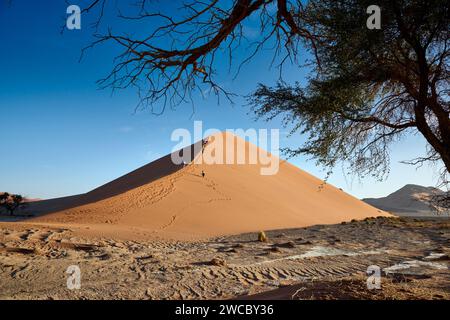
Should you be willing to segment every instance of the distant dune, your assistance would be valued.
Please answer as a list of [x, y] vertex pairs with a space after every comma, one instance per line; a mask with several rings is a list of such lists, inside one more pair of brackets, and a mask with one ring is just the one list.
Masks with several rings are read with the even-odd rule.
[[[27, 222], [79, 226], [82, 230], [103, 235], [115, 234], [135, 237], [149, 235], [165, 238], [180, 239], [196, 239], [215, 236], [272, 229], [300, 227], [318, 224], [332, 224], [353, 219], [360, 219], [388, 214], [367, 204], [336, 188], [286, 162], [280, 160], [279, 172], [275, 175], [260, 175], [261, 165], [249, 164], [197, 164], [192, 161], [184, 165], [174, 165], [168, 155], [92, 191], [85, 194], [62, 198], [31, 203], [27, 210], [38, 216]], [[245, 147], [247, 157], [260, 151], [256, 146], [228, 133], [221, 133], [222, 137], [229, 137], [228, 141], [241, 142]], [[212, 135], [206, 148], [205, 153], [217, 147], [217, 137]], [[191, 160], [202, 156], [202, 152], [197, 149]], [[194, 145], [183, 150], [195, 150]], [[205, 178], [200, 174], [204, 170]]]
[[401, 216], [437, 216], [439, 214], [448, 216], [449, 212], [434, 206], [432, 200], [433, 196], [444, 195], [443, 191], [434, 187], [426, 187], [412, 184], [408, 184], [388, 196], [380, 198], [367, 198], [362, 200], [367, 203], [378, 208], [395, 214]]
[[30, 203], [33, 202], [43, 201], [43, 199], [37, 198], [25, 198], [24, 202]]

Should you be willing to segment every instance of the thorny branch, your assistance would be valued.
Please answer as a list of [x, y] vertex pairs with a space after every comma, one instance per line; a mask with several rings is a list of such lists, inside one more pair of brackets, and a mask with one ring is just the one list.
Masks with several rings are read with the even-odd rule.
[[[219, 54], [228, 57], [229, 69], [237, 49], [245, 42], [249, 43], [248, 56], [239, 63], [238, 72], [243, 64], [248, 62], [268, 43], [276, 48], [274, 58], [284, 50], [285, 54], [279, 65], [280, 69], [285, 61], [296, 58], [298, 41], [306, 40], [314, 44], [314, 36], [299, 23], [303, 8], [301, 1], [275, 0], [236, 0], [228, 2], [215, 0], [185, 2], [179, 10], [181, 18], [177, 19], [156, 9], [152, 2], [145, 0], [134, 3], [134, 10], [124, 13], [122, 9], [118, 8], [118, 15], [120, 19], [136, 22], [145, 22], [152, 27], [142, 37], [115, 33], [110, 29], [103, 34], [96, 33], [94, 42], [83, 50], [108, 42], [113, 42], [123, 50], [115, 59], [115, 64], [110, 74], [99, 81], [100, 87], [118, 89], [133, 86], [138, 87], [140, 99], [140, 107], [151, 107], [153, 113], [162, 113], [167, 105], [174, 107], [183, 102], [191, 102], [194, 90], [202, 93], [206, 90], [212, 91], [218, 95], [222, 94], [231, 101], [233, 94], [225, 89], [216, 79], [217, 69], [222, 66], [215, 60]], [[88, 13], [96, 9], [100, 12], [92, 26], [98, 30], [108, 0], [93, 0], [82, 12]], [[247, 22], [251, 16], [258, 20], [258, 40], [254, 41], [249, 40]], [[154, 104], [163, 100], [163, 108], [155, 112]]]

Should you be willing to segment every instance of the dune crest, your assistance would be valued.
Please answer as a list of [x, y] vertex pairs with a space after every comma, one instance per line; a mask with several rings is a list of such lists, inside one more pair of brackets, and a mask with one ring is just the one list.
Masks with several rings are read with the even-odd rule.
[[[29, 222], [84, 225], [103, 234], [112, 233], [144, 234], [171, 239], [198, 239], [222, 235], [273, 229], [300, 227], [318, 224], [330, 224], [351, 220], [388, 214], [369, 205], [307, 173], [287, 162], [280, 160], [278, 173], [274, 175], [260, 175], [261, 164], [208, 164], [194, 160], [216, 146], [217, 141], [234, 141], [238, 145], [245, 145], [245, 157], [251, 157], [256, 153], [261, 152], [258, 147], [229, 133], [221, 133], [225, 139], [211, 139], [205, 149], [189, 147], [198, 150], [192, 156], [192, 162], [174, 166], [169, 155], [149, 164], [85, 194], [66, 198], [37, 202], [35, 210], [41, 214]], [[228, 151], [223, 154], [225, 160]]]

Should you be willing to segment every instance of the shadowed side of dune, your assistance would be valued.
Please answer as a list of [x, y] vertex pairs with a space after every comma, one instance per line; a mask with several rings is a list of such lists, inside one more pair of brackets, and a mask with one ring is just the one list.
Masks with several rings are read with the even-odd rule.
[[139, 187], [171, 174], [183, 168], [185, 164], [175, 164], [171, 158], [173, 154], [180, 154], [181, 157], [188, 152], [190, 153], [189, 161], [192, 161], [199, 152], [201, 152], [202, 142], [200, 141], [192, 145], [158, 159], [121, 177], [118, 178], [87, 193], [84, 195], [92, 202], [97, 201], [124, 193], [128, 191]]
[[191, 162], [201, 150], [202, 146], [202, 140], [198, 142], [160, 158], [131, 172], [86, 193], [82, 194], [58, 198], [31, 202], [20, 212], [19, 219], [24, 220], [28, 218], [27, 214], [38, 216], [66, 210], [77, 207], [100, 201], [108, 198], [113, 197], [157, 180], [163, 177], [176, 172], [184, 167], [184, 163], [176, 164], [172, 161], [172, 156], [177, 154], [181, 156], [189, 154]]

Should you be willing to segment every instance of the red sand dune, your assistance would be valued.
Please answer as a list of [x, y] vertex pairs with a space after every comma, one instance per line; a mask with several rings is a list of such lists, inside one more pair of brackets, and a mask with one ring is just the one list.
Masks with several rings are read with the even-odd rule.
[[[285, 161], [280, 161], [280, 168], [276, 175], [260, 175], [260, 165], [244, 164], [196, 164], [192, 162], [187, 165], [174, 165], [168, 155], [96, 189], [86, 194], [34, 203], [31, 210], [41, 215], [27, 222], [46, 223], [77, 226], [90, 232], [103, 235], [110, 234], [129, 236], [151, 235], [164, 238], [181, 239], [195, 239], [221, 235], [272, 229], [299, 227], [317, 224], [330, 224], [348, 220], [388, 214], [365, 203], [328, 184], [320, 188], [324, 182]], [[259, 149], [254, 145], [228, 133], [222, 133], [221, 137], [227, 136], [243, 144], [248, 155], [256, 153]], [[205, 153], [211, 152], [218, 144], [213, 135], [205, 149]], [[192, 157], [201, 157], [203, 153], [199, 152]], [[200, 176], [203, 169], [205, 177]]]

